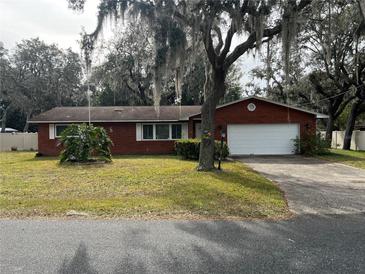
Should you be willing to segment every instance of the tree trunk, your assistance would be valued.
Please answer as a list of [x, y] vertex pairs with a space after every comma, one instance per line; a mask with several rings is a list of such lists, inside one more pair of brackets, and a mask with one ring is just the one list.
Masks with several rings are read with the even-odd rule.
[[6, 124], [8, 109], [10, 108], [5, 108], [3, 112], [2, 118], [1, 121], [1, 131], [0, 131], [1, 133], [5, 133], [6, 129]]
[[31, 115], [30, 111], [28, 114], [27, 112], [26, 123], [24, 127], [23, 132], [28, 132], [29, 126], [29, 120], [31, 116]]
[[56, 97], [57, 95], [57, 103], [56, 101], [57, 107], [61, 107], [62, 105], [62, 98], [61, 91], [58, 91]]
[[363, 0], [358, 0], [358, 2], [360, 9], [363, 19], [364, 21], [365, 19], [365, 1]]
[[202, 106], [201, 116], [202, 120], [201, 127], [202, 131], [199, 160], [198, 171], [208, 171], [214, 169], [214, 151], [215, 129], [215, 117], [216, 107], [220, 99], [224, 96], [225, 90], [225, 78], [226, 74], [224, 70], [220, 69], [214, 69], [209, 65], [210, 68], [206, 68], [206, 82], [204, 88], [204, 102]]
[[144, 85], [143, 85], [140, 83], [138, 83], [138, 92], [139, 90], [140, 97], [142, 100], [143, 105], [149, 105], [148, 99], [145, 92], [145, 88]]
[[357, 101], [353, 103], [349, 116], [347, 121], [345, 134], [343, 148], [345, 150], [350, 150], [351, 146], [351, 141], [354, 128], [356, 119], [358, 114], [358, 110], [361, 104], [361, 102], [362, 101], [358, 100]]
[[330, 142], [332, 141], [332, 134], [334, 126], [334, 119], [333, 114], [329, 113], [329, 117], [327, 121], [326, 130], [325, 139]]
[[214, 134], [215, 125], [214, 120], [216, 104], [213, 102], [213, 98], [211, 97], [206, 99], [203, 105], [201, 114], [202, 120], [201, 127], [202, 131], [200, 149], [199, 162], [198, 171], [206, 171], [210, 170], [214, 168]]

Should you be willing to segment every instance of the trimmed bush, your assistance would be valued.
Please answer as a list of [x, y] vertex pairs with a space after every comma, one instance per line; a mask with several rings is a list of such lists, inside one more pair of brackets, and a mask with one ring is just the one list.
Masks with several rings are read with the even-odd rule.
[[[180, 156], [184, 159], [188, 159], [195, 160], [199, 159], [200, 145], [201, 140], [199, 139], [183, 139], [181, 140], [177, 140], [175, 143], [175, 148], [176, 154]], [[216, 160], [219, 159], [221, 145], [220, 141], [215, 141], [215, 151], [214, 156]], [[226, 159], [226, 158], [229, 154], [229, 152], [227, 144], [224, 141], [223, 146], [222, 155], [222, 159]]]
[[60, 158], [60, 163], [67, 162], [87, 162], [95, 160], [102, 160], [107, 162], [111, 162], [111, 155], [110, 146], [112, 143], [104, 128], [100, 127], [95, 127], [91, 125], [81, 124], [83, 125], [70, 125], [62, 132], [61, 136], [60, 141], [64, 149], [61, 153]]
[[184, 139], [180, 140], [175, 141], [175, 148], [176, 154], [180, 156], [184, 159], [191, 159], [196, 160], [199, 158], [200, 140], [201, 139]]
[[330, 143], [321, 137], [320, 134], [316, 134], [315, 132], [305, 132], [302, 137], [301, 140], [298, 136], [297, 138], [292, 141], [294, 141], [295, 151], [298, 154], [302, 154], [308, 156], [312, 156], [325, 154], [329, 152], [330, 144]]

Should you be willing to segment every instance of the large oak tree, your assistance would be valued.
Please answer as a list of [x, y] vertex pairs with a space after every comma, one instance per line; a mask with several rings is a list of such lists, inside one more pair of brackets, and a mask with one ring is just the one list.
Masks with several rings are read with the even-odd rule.
[[[296, 33], [301, 11], [310, 4], [312, 0], [262, 0], [258, 1], [248, 0], [206, 0], [202, 1], [164, 0], [100, 0], [98, 16], [98, 22], [96, 30], [90, 34], [84, 36], [83, 43], [86, 54], [87, 63], [90, 63], [90, 53], [106, 19], [110, 17], [117, 19], [122, 18], [126, 15], [149, 24], [153, 33], [153, 37], [155, 49], [154, 76], [154, 101], [157, 106], [159, 102], [161, 91], [161, 81], [168, 66], [175, 72], [176, 89], [177, 93], [181, 92], [180, 88], [182, 71], [185, 58], [194, 52], [194, 47], [201, 45], [205, 48], [206, 62], [206, 78], [204, 90], [204, 102], [202, 106], [202, 138], [198, 170], [210, 170], [214, 168], [214, 141], [215, 129], [214, 118], [217, 104], [224, 97], [226, 90], [226, 79], [229, 68], [243, 55], [249, 51], [259, 47], [282, 32], [284, 55], [287, 63], [291, 43]], [[69, 0], [70, 7], [82, 10], [85, 0]]]

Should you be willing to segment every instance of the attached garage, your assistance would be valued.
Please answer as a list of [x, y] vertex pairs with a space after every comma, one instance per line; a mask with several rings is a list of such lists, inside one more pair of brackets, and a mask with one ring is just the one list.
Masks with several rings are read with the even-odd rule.
[[231, 155], [279, 155], [294, 154], [293, 140], [300, 135], [300, 128], [299, 124], [296, 123], [292, 124], [252, 124], [248, 125], [242, 124], [228, 124], [227, 129], [227, 135], [228, 139], [227, 141]]
[[[287, 155], [295, 153], [293, 139], [298, 137], [302, 138], [305, 132], [315, 132], [317, 119], [327, 118], [327, 115], [325, 115], [300, 108], [280, 103], [261, 97], [252, 96], [240, 100], [222, 105], [217, 108], [215, 115], [215, 139], [220, 140], [222, 132], [225, 132], [226, 139], [231, 155]], [[189, 137], [198, 138], [201, 136], [201, 116], [198, 114], [189, 117]]]

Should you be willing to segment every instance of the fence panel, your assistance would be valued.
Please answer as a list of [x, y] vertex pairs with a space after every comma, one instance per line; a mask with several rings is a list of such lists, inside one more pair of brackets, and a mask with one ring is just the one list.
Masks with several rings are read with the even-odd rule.
[[36, 133], [0, 133], [0, 151], [7, 151], [16, 150], [20, 151], [25, 150], [38, 150], [38, 134]]
[[[365, 150], [365, 131], [354, 131], [352, 136], [351, 145], [351, 149], [354, 150]], [[332, 138], [332, 145], [331, 143], [332, 148], [342, 148], [344, 140], [345, 132], [346, 131], [333, 131]]]

